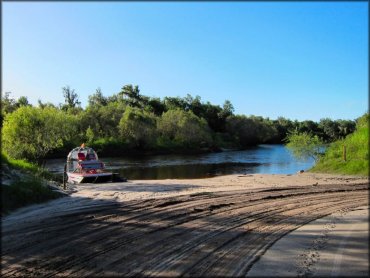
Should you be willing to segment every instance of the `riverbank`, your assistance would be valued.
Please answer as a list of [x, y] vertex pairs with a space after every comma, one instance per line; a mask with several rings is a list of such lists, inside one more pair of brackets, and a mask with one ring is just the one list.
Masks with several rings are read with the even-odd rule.
[[[4, 274], [25, 274], [52, 275], [56, 274], [80, 276], [145, 275], [175, 276], [182, 275], [246, 275], [251, 267], [257, 267], [256, 261], [263, 259], [279, 242], [289, 238], [290, 232], [300, 227], [313, 232], [298, 235], [306, 242], [322, 235], [323, 229], [312, 229], [312, 221], [334, 213], [348, 213], [345, 221], [356, 220], [357, 216], [350, 213], [359, 207], [368, 207], [368, 179], [361, 177], [306, 173], [290, 175], [265, 175], [261, 174], [220, 176], [206, 179], [180, 180], [134, 180], [123, 183], [89, 184], [69, 186], [70, 196], [49, 202], [20, 209], [3, 219], [2, 252]], [[321, 263], [334, 264], [333, 271], [340, 275], [348, 274], [337, 254], [342, 254], [342, 258], [348, 258], [352, 252], [337, 253], [344, 245], [340, 239], [336, 243], [329, 240], [332, 249], [316, 250], [322, 259]], [[366, 245], [357, 243], [368, 240], [363, 228], [368, 224], [368, 218], [362, 215], [358, 226], [342, 226], [339, 218], [336, 223], [340, 228], [337, 232], [332, 229], [330, 235], [337, 239], [341, 236], [347, 239], [345, 230], [362, 231], [352, 247], [357, 255], [365, 252]], [[288, 241], [283, 242], [283, 250], [293, 254], [306, 254], [301, 245]], [[292, 263], [284, 256], [273, 256], [279, 259], [278, 263], [283, 266]], [[263, 266], [258, 270], [258, 275], [270, 275]], [[203, 267], [203, 262], [208, 262], [209, 270]], [[302, 269], [296, 268], [294, 274]]]
[[228, 175], [202, 179], [176, 179], [154, 180], [130, 180], [126, 183], [115, 183], [100, 185], [102, 184], [89, 184], [69, 187], [73, 191], [72, 196], [77, 197], [100, 199], [123, 201], [138, 199], [144, 199], [170, 197], [197, 193], [230, 191], [260, 189], [265, 188], [279, 188], [293, 186], [317, 186], [335, 184], [368, 183], [367, 177], [311, 173], [304, 173], [295, 174], [256, 174], [234, 175]]

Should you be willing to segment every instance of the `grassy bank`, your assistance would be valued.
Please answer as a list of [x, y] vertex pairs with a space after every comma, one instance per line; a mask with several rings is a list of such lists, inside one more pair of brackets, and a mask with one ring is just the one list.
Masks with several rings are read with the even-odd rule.
[[336, 141], [329, 146], [325, 154], [315, 166], [309, 171], [314, 172], [321, 172], [339, 174], [360, 175], [365, 176], [369, 176], [369, 122], [368, 115], [365, 115], [358, 124], [355, 132], [344, 139]]
[[1, 153], [2, 171], [2, 184], [0, 188], [1, 192], [1, 214], [5, 215], [16, 209], [29, 205], [43, 202], [61, 197], [60, 193], [51, 190], [46, 183], [45, 178], [50, 179], [53, 175], [42, 169], [35, 164], [22, 160], [16, 160], [8, 158], [5, 154]]
[[39, 203], [58, 198], [61, 196], [60, 194], [51, 190], [43, 184], [42, 180], [36, 179], [31, 179], [21, 180], [14, 182], [10, 185], [1, 185], [2, 207], [2, 215], [5, 215], [16, 209], [29, 205]]

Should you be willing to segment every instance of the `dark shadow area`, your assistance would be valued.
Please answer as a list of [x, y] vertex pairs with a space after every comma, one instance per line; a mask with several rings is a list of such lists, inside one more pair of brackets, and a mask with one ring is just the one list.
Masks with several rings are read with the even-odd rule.
[[184, 191], [195, 188], [199, 187], [201, 186], [189, 184], [181, 184], [171, 183], [170, 185], [166, 185], [158, 183], [150, 184], [145, 184], [125, 182], [126, 183], [115, 183], [93, 184], [83, 184], [77, 185], [81, 188], [88, 189], [98, 189], [98, 191], [102, 191], [106, 190], [120, 192], [126, 192], [124, 191], [133, 192], [175, 192]]
[[[284, 235], [304, 224], [345, 207], [366, 203], [366, 192], [355, 192], [349, 199], [343, 196], [349, 192], [313, 194], [310, 198], [303, 194], [289, 198], [259, 198], [260, 194], [282, 194], [274, 191], [266, 193], [256, 192], [252, 193], [206, 194], [188, 195], [168, 198], [119, 202], [83, 198], [69, 197], [53, 201], [27, 212], [26, 208], [11, 215], [3, 220], [2, 239], [2, 274], [9, 277], [14, 275], [37, 276], [59, 275], [84, 277], [117, 275], [152, 276], [245, 276], [253, 264], [266, 249]], [[348, 242], [348, 246], [358, 247], [357, 242]], [[323, 194], [327, 194], [328, 203], [323, 202]]]
[[141, 167], [123, 168], [118, 170], [121, 176], [126, 177], [129, 179], [183, 179], [206, 178], [222, 175], [232, 174], [239, 173], [253, 173], [254, 168], [260, 165], [259, 163], [216, 163], [212, 164], [196, 164], [174, 165], [169, 165], [149, 167]]

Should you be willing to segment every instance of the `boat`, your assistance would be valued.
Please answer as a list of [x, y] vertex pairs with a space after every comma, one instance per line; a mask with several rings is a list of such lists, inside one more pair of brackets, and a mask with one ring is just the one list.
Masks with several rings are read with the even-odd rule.
[[67, 162], [64, 171], [67, 178], [67, 182], [75, 184], [86, 183], [96, 183], [114, 181], [116, 178], [114, 173], [110, 172], [105, 169], [105, 164], [98, 159], [98, 155], [93, 149], [82, 144], [80, 147], [77, 147], [70, 151], [67, 157]]

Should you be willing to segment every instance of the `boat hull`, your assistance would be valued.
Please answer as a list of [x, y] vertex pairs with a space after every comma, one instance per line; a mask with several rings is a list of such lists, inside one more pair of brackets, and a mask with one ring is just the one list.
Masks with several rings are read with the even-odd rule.
[[75, 173], [67, 173], [68, 178], [68, 182], [71, 183], [77, 184], [84, 183], [102, 183], [106, 182], [113, 181], [113, 174], [111, 173], [88, 174]]

